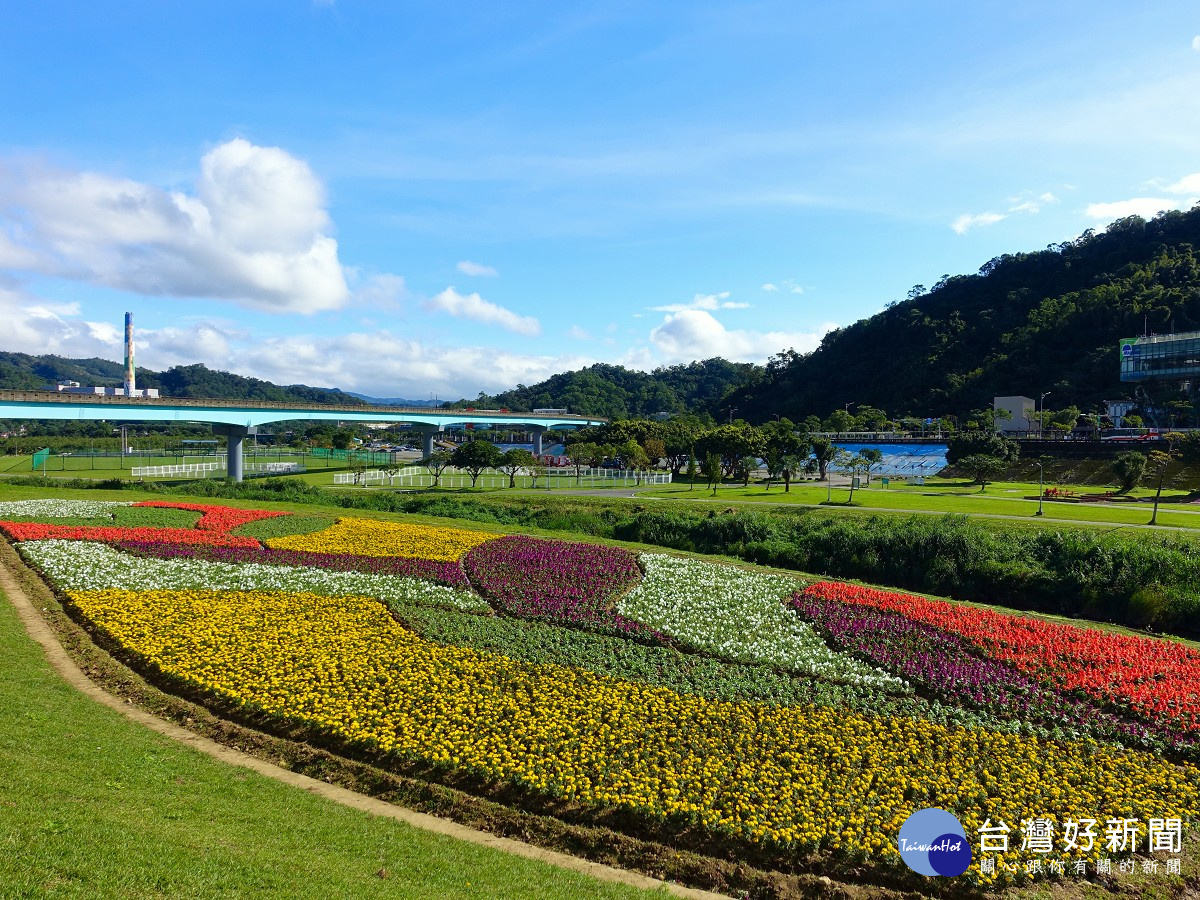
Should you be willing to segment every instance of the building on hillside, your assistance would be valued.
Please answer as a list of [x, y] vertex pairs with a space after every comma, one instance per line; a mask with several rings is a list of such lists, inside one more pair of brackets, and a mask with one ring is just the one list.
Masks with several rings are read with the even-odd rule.
[[140, 398], [159, 399], [159, 389], [141, 389], [135, 388], [128, 390], [123, 387], [81, 386], [79, 382], [71, 381], [65, 381], [43, 388], [43, 390], [68, 393], [89, 394], [120, 397], [125, 396]]
[[1113, 426], [1118, 428], [1125, 427], [1123, 418], [1139, 405], [1137, 401], [1128, 399], [1122, 400], [1107, 400], [1103, 401], [1105, 408], [1105, 416], [1111, 421]]
[[998, 415], [995, 421], [995, 430], [1000, 434], [1018, 432], [1023, 434], [1035, 429], [1037, 424], [1035, 409], [1035, 402], [1032, 398], [1021, 396], [996, 396], [994, 400], [994, 410], [998, 413], [1005, 411], [1011, 415], [1006, 419]]
[[1186, 387], [1190, 388], [1190, 382], [1200, 376], [1200, 332], [1186, 332], [1172, 335], [1150, 335], [1120, 340], [1120, 380], [1124, 382], [1142, 382], [1156, 380], [1187, 382]]

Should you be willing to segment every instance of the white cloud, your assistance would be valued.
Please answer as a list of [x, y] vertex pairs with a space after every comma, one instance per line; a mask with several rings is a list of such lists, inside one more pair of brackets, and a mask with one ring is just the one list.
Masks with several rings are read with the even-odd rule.
[[[598, 359], [573, 355], [549, 356], [522, 355], [490, 347], [432, 346], [392, 334], [386, 330], [333, 336], [303, 335], [262, 339], [256, 334], [226, 322], [206, 320], [168, 328], [136, 330], [137, 365], [158, 371], [177, 365], [204, 364], [208, 367], [285, 384], [301, 383], [362, 391], [369, 394], [426, 398], [433, 392], [443, 398], [472, 397], [482, 390], [492, 392], [509, 389], [518, 383], [536, 383], [552, 375], [594, 364]], [[56, 354], [68, 357], [97, 357], [118, 361], [123, 357], [123, 330], [115, 323], [85, 321], [77, 304], [52, 302], [0, 285], [0, 318], [5, 322], [0, 348], [22, 352]]]
[[1193, 173], [1182, 178], [1178, 181], [1164, 188], [1167, 192], [1178, 194], [1185, 194], [1195, 196], [1200, 194], [1200, 173]]
[[743, 330], [729, 330], [707, 311], [692, 308], [666, 316], [661, 324], [651, 331], [649, 340], [666, 363], [688, 362], [720, 356], [733, 361], [763, 362], [772, 355], [790, 347], [804, 353], [815, 349], [824, 333], [837, 326], [831, 323], [824, 325], [817, 332], [758, 332]]
[[958, 234], [962, 235], [974, 227], [991, 225], [1006, 218], [1006, 215], [989, 212], [977, 214], [962, 214], [951, 224], [951, 228]]
[[1194, 51], [1200, 52], [1200, 35], [1194, 36], [1191, 42], [1191, 46]]
[[146, 295], [218, 298], [266, 311], [308, 313], [341, 308], [350, 299], [335, 240], [326, 233], [330, 227], [323, 186], [306, 164], [279, 148], [259, 147], [239, 138], [215, 147], [202, 158], [194, 195], [98, 173], [61, 171], [0, 161], [0, 258], [11, 268], [107, 286]]
[[354, 293], [356, 302], [362, 305], [395, 310], [406, 293], [406, 283], [403, 277], [391, 274], [381, 274], [370, 277], [357, 288]]
[[19, 289], [6, 287], [0, 283], [0, 318], [4, 323], [2, 339], [4, 348], [22, 352], [86, 358], [96, 356], [112, 359], [122, 358], [122, 335], [114, 323], [89, 322], [81, 318], [79, 305], [74, 303], [55, 303], [36, 298]]
[[468, 260], [464, 260], [457, 263], [456, 267], [458, 271], [466, 275], [474, 277], [494, 277], [498, 276], [498, 272], [494, 267], [473, 262]]
[[579, 340], [587, 341], [592, 339], [591, 334], [580, 326], [578, 325], [572, 325], [568, 332], [568, 336], [574, 339]]
[[1058, 199], [1053, 193], [1045, 192], [1036, 196], [1026, 194], [1010, 199], [1012, 204], [1009, 208], [1009, 213], [1027, 212], [1033, 214], [1038, 213], [1043, 206], [1058, 203]]
[[590, 365], [597, 360], [575, 356], [541, 356], [521, 355], [490, 347], [453, 347], [431, 346], [382, 331], [328, 337], [280, 337], [247, 348], [239, 354], [239, 372], [285, 384], [300, 382], [379, 394], [383, 385], [387, 393], [421, 399], [433, 393], [444, 399], [475, 396], [480, 390], [491, 392], [510, 389], [518, 383], [536, 383], [554, 374]]
[[779, 287], [772, 283], [766, 283], [761, 286], [761, 290], [768, 292], [779, 292]]
[[537, 318], [521, 316], [510, 310], [485, 300], [477, 293], [466, 295], [459, 294], [453, 287], [449, 287], [425, 303], [427, 309], [447, 313], [458, 318], [465, 318], [487, 324], [493, 324], [514, 332], [529, 336], [537, 336], [542, 330]]
[[1088, 218], [1101, 222], [1108, 222], [1135, 215], [1145, 218], [1151, 218], [1161, 211], [1176, 208], [1181, 204], [1176, 200], [1144, 197], [1105, 203], [1093, 203], [1086, 206], [1085, 214]]
[[749, 303], [729, 301], [727, 298], [731, 296], [729, 290], [715, 294], [695, 294], [693, 300], [688, 303], [680, 303], [649, 307], [651, 311], [674, 313], [690, 310], [700, 310], [715, 311], [719, 309], [741, 309], [750, 307]]

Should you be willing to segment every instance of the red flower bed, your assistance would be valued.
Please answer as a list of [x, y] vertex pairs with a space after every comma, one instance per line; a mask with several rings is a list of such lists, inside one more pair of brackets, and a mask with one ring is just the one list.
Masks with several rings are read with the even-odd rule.
[[844, 584], [825, 582], [812, 585], [804, 593], [808, 596], [888, 610], [965, 637], [992, 658], [1007, 662], [1022, 671], [1066, 690], [1080, 690], [1093, 697], [1127, 706], [1146, 716], [1188, 731], [1200, 731], [1200, 654], [1179, 643], [1043, 621], [909, 595]]
[[85, 540], [108, 542], [133, 541], [148, 541], [183, 544], [199, 544], [229, 547], [259, 547], [259, 542], [252, 537], [236, 536], [217, 531], [202, 531], [190, 529], [137, 527], [131, 528], [100, 526], [72, 526], [35, 523], [0, 521], [0, 528], [15, 541], [30, 541], [50, 539]]
[[207, 531], [228, 532], [249, 522], [291, 514], [286, 512], [233, 508], [213, 505], [154, 500], [134, 503], [135, 507], [151, 507], [180, 509], [201, 512], [202, 516], [196, 524], [195, 529]]

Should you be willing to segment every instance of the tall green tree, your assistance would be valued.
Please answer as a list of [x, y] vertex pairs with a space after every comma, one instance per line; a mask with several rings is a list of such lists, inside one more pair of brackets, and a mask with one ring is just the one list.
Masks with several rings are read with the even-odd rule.
[[524, 470], [529, 471], [538, 461], [536, 456], [529, 450], [522, 448], [513, 448], [504, 451], [495, 467], [509, 476], [509, 489], [515, 488], [515, 477]]
[[840, 450], [833, 443], [831, 439], [824, 437], [814, 437], [811, 439], [812, 453], [817, 463], [820, 480], [827, 480], [829, 465], [835, 461]]
[[1119, 483], [1118, 494], [1127, 494], [1139, 484], [1147, 471], [1148, 459], [1146, 455], [1136, 451], [1128, 451], [1117, 454], [1113, 463], [1113, 472]]
[[434, 487], [440, 486], [440, 479], [445, 469], [452, 465], [453, 455], [450, 451], [443, 449], [437, 449], [421, 460], [420, 464], [430, 472], [434, 479]]
[[979, 484], [981, 493], [985, 490], [987, 484], [1006, 468], [1007, 462], [1001, 458], [984, 454], [973, 454], [959, 460], [956, 465], [972, 477], [973, 481]]
[[488, 468], [495, 468], [501, 460], [502, 453], [496, 445], [488, 441], [476, 439], [458, 445], [452, 453], [451, 463], [454, 467], [467, 471], [471, 478], [472, 487], [476, 486], [479, 475]]
[[1166, 444], [1165, 449], [1155, 449], [1150, 451], [1148, 462], [1148, 468], [1156, 476], [1157, 482], [1156, 491], [1153, 503], [1152, 517], [1148, 524], [1153, 525], [1157, 524], [1157, 516], [1162, 490], [1167, 478], [1183, 455], [1176, 445], [1181, 441], [1183, 435], [1177, 432], [1170, 432], [1162, 436]]

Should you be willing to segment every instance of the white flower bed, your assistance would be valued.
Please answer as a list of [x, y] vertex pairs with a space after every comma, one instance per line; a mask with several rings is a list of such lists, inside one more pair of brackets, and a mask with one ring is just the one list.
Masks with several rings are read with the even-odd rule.
[[912, 689], [902, 680], [829, 648], [810, 627], [782, 605], [799, 587], [796, 578], [748, 571], [740, 568], [662, 554], [642, 554], [641, 558], [646, 574], [642, 582], [618, 604], [619, 613], [671, 636], [683, 643], [711, 655], [741, 662], [771, 664], [796, 673], [906, 692]]
[[39, 499], [35, 500], [14, 501], [0, 503], [0, 519], [16, 517], [58, 518], [62, 517], [81, 518], [99, 518], [111, 516], [114, 508], [133, 505], [131, 502], [74, 500]]
[[21, 552], [63, 590], [84, 591], [119, 589], [134, 591], [159, 590], [249, 590], [314, 593], [329, 596], [363, 596], [482, 612], [490, 610], [485, 601], [469, 592], [413, 578], [376, 574], [257, 564], [233, 564], [201, 560], [143, 558], [125, 554], [101, 543], [69, 540], [46, 540], [20, 543]]

